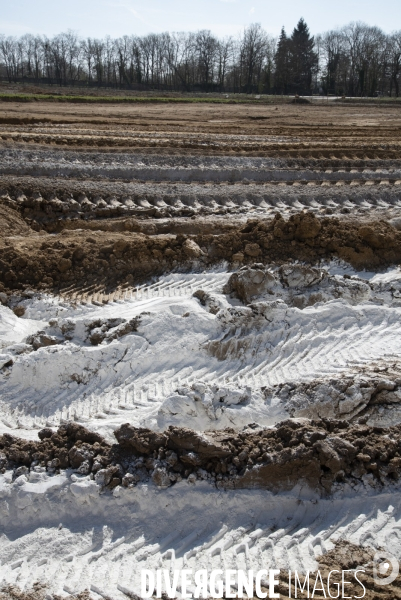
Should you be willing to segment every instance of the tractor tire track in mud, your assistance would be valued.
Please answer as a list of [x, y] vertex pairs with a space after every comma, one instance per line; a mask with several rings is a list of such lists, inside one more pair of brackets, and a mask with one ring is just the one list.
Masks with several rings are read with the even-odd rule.
[[[380, 106], [199, 106], [60, 106], [38, 102], [28, 107], [7, 104], [0, 119], [0, 523], [1, 582], [4, 598], [28, 600], [56, 597], [121, 599], [139, 595], [141, 568], [281, 569], [281, 597], [288, 597], [287, 572], [366, 566], [367, 599], [379, 597], [372, 573], [373, 552], [384, 547], [400, 559], [401, 377], [400, 351], [401, 305], [401, 121], [397, 108]], [[400, 598], [397, 581], [379, 596]]]

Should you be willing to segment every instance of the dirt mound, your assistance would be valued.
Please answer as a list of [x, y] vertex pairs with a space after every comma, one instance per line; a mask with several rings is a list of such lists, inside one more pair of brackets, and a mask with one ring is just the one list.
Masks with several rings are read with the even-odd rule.
[[28, 225], [18, 212], [4, 205], [0, 204], [0, 235], [5, 237], [10, 236], [29, 235], [34, 233], [32, 229]]
[[190, 429], [171, 426], [168, 430], [160, 433], [124, 424], [115, 433], [118, 443], [111, 446], [99, 436], [74, 423], [63, 425], [55, 432], [48, 428], [39, 432], [40, 441], [36, 442], [17, 439], [7, 433], [0, 437], [0, 465], [3, 471], [8, 468], [15, 468], [15, 477], [28, 474], [29, 469], [44, 468], [53, 473], [66, 468], [72, 468], [84, 475], [92, 473], [100, 485], [113, 488], [118, 485], [130, 486], [151, 479], [162, 488], [186, 478], [190, 481], [204, 479], [222, 488], [247, 488], [258, 487], [276, 491], [291, 488], [301, 481], [328, 494], [336, 482], [364, 483], [373, 487], [388, 485], [401, 477], [401, 426], [386, 428], [372, 427], [362, 424], [349, 425], [347, 421], [329, 420], [309, 421], [301, 419], [282, 422], [273, 429], [258, 429], [257, 425], [249, 426], [241, 432], [231, 429], [215, 432], [198, 433]]
[[[171, 235], [167, 234], [147, 235], [130, 231], [122, 232], [100, 232], [64, 231], [58, 236], [43, 234], [39, 236], [32, 235], [24, 240], [0, 240], [0, 284], [7, 290], [23, 289], [27, 287], [41, 289], [58, 289], [73, 285], [77, 289], [92, 283], [106, 282], [110, 289], [125, 282], [132, 285], [152, 276], [160, 275], [178, 267], [189, 269], [198, 264], [209, 266], [225, 260], [236, 266], [257, 262], [266, 263], [299, 260], [311, 263], [323, 258], [339, 257], [357, 268], [374, 267], [401, 262], [401, 233], [385, 221], [370, 221], [361, 226], [351, 219], [319, 218], [309, 212], [292, 215], [287, 222], [278, 213], [274, 219], [251, 220], [244, 226], [236, 226], [227, 231], [209, 233], [210, 227], [207, 221], [203, 222], [200, 233]], [[6, 214], [14, 216], [24, 236], [32, 231], [11, 212], [6, 209]], [[196, 226], [199, 232], [199, 222]]]
[[197, 235], [196, 240], [201, 247], [206, 246], [211, 259], [225, 259], [238, 264], [255, 262], [255, 260], [265, 263], [269, 261], [301, 260], [311, 262], [321, 258], [336, 256], [350, 263], [357, 268], [388, 263], [398, 263], [401, 259], [401, 235], [393, 226], [384, 221], [369, 222], [361, 226], [353, 220], [324, 217], [319, 219], [312, 213], [297, 213], [286, 220], [278, 213], [273, 220], [252, 220], [242, 229], [217, 236]]
[[79, 230], [60, 236], [43, 236], [4, 244], [0, 251], [0, 281], [6, 290], [29, 288], [50, 289], [66, 287], [72, 284], [77, 287], [104, 281], [110, 286], [125, 282], [132, 284], [136, 281], [160, 274], [189, 259], [186, 249], [182, 247], [184, 240], [162, 236], [154, 238], [140, 234], [126, 234], [95, 232], [84, 236]]

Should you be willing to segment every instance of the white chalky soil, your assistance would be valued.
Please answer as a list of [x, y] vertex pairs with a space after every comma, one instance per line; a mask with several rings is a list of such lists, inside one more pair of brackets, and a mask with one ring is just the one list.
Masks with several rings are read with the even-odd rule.
[[[291, 416], [289, 405], [273, 390], [284, 383], [292, 387], [326, 377], [342, 378], [366, 367], [398, 362], [400, 357], [401, 273], [395, 268], [383, 273], [354, 273], [349, 266], [337, 263], [325, 267], [329, 279], [321, 302], [298, 309], [285, 290], [277, 285], [272, 296], [261, 298], [257, 317], [238, 300], [222, 293], [230, 275], [224, 268], [205, 273], [171, 274], [120, 301], [74, 306], [59, 298], [39, 294], [23, 301], [26, 315], [18, 319], [9, 307], [0, 306], [0, 432], [35, 440], [39, 429], [74, 420], [112, 440], [114, 431], [122, 422], [162, 430], [172, 424], [203, 430], [230, 427], [241, 428], [252, 422], [269, 427]], [[282, 568], [303, 571], [317, 567], [316, 557], [332, 548], [339, 538], [358, 544], [388, 547], [401, 558], [401, 543], [397, 532], [401, 523], [399, 494], [395, 488], [379, 494], [370, 478], [356, 488], [339, 484], [332, 498], [321, 499], [315, 491], [300, 486], [290, 492], [275, 495], [262, 490], [222, 491], [200, 478], [191, 484], [184, 480], [168, 489], [159, 489], [151, 482], [128, 489], [119, 487], [103, 493], [92, 479], [68, 471], [52, 476], [39, 467], [14, 481], [10, 472], [0, 476], [0, 581], [27, 589], [37, 580], [47, 582], [49, 591], [64, 596], [90, 588], [94, 597], [125, 598], [127, 590], [139, 594], [141, 568], [239, 569]], [[198, 289], [208, 292], [221, 309], [214, 315], [192, 295]], [[34, 350], [26, 341], [40, 331], [53, 339], [53, 344]], [[119, 337], [117, 327], [138, 317], [136, 330]], [[401, 414], [396, 406], [387, 415], [390, 424], [401, 421]], [[96, 328], [105, 338], [96, 346], [90, 338]], [[357, 391], [350, 399], [349, 415], [355, 415]], [[301, 282], [297, 293], [309, 294]], [[202, 401], [193, 397], [195, 389]]]

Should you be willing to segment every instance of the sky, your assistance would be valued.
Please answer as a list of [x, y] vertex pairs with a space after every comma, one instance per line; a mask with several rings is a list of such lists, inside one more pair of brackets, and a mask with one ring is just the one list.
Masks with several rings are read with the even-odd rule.
[[380, 27], [386, 32], [401, 30], [401, 0], [301, 0], [22, 0], [0, 0], [0, 33], [18, 36], [26, 33], [52, 35], [71, 29], [83, 37], [119, 37], [123, 35], [184, 31], [194, 31], [207, 28], [220, 37], [238, 34], [246, 26], [252, 23], [260, 23], [267, 32], [275, 36], [279, 35], [282, 25], [290, 33], [300, 17], [304, 17], [313, 35], [354, 21], [360, 21]]

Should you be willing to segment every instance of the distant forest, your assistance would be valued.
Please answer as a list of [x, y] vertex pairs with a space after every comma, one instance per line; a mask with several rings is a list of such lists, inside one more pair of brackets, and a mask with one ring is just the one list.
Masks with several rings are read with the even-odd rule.
[[387, 35], [381, 29], [358, 22], [312, 37], [305, 20], [301, 19], [290, 35], [282, 28], [279, 38], [273, 38], [258, 24], [249, 25], [237, 38], [231, 37], [220, 39], [207, 30], [190, 33], [171, 33], [151, 34], [141, 37], [133, 35], [114, 39], [107, 37], [103, 39], [81, 38], [74, 32], [61, 33], [52, 38], [27, 34], [21, 37], [0, 36], [0, 80], [15, 82], [162, 91], [271, 94], [330, 94], [361, 97], [380, 95], [399, 96], [401, 67], [401, 31]]

